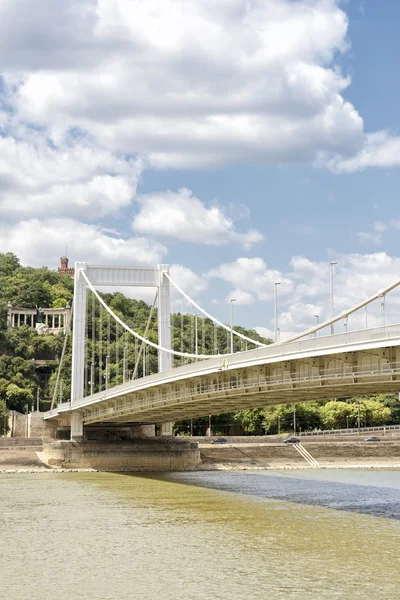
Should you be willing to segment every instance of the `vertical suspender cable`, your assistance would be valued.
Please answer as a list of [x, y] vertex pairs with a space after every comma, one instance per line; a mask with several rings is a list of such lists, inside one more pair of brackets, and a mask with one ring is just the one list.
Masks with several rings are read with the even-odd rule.
[[89, 363], [88, 354], [88, 320], [89, 297], [88, 295], [86, 300], [85, 321], [85, 328], [84, 351], [84, 396], [88, 396], [88, 361]]
[[[183, 297], [181, 294], [181, 324], [180, 322], [181, 328], [181, 338], [180, 343], [181, 341], [180, 348], [181, 353], [183, 353], [184, 346], [183, 341], [183, 329], [184, 331], [183, 324], [184, 326], [183, 317]], [[184, 363], [184, 358], [185, 357], [181, 356], [181, 365], [185, 364]]]
[[[196, 353], [195, 352], [195, 344], [194, 323], [193, 308], [191, 304], [190, 309], [190, 349], [192, 354]], [[190, 359], [190, 362], [192, 362], [192, 359]]]
[[119, 381], [119, 335], [118, 324], [117, 321], [115, 324], [116, 328], [116, 333], [115, 331], [116, 338], [116, 342], [115, 340], [116, 345], [115, 358], [115, 384], [118, 385]]
[[110, 351], [111, 329], [111, 324], [110, 315], [107, 311], [107, 344], [106, 365], [106, 389], [110, 388], [109, 387], [110, 379]]
[[124, 337], [123, 358], [123, 383], [127, 382], [126, 381], [127, 375], [127, 370], [128, 364], [127, 366], [128, 355], [127, 334], [126, 330], [124, 330]]
[[136, 378], [137, 374], [137, 368], [135, 373], [136, 364], [138, 364], [138, 341], [136, 337], [135, 336], [134, 349], [134, 369], [132, 377], [132, 380]]
[[99, 307], [99, 362], [98, 385], [98, 391], [102, 391], [103, 387], [103, 372], [102, 374], [103, 368], [102, 344], [103, 328], [103, 323], [102, 319], [103, 309], [101, 305]]
[[92, 354], [91, 362], [90, 385], [90, 394], [94, 394], [95, 385], [94, 378], [95, 356], [95, 346], [96, 342], [95, 331], [96, 306], [96, 299], [94, 294], [92, 292], [92, 330], [91, 334]]
[[67, 343], [72, 322], [73, 308], [71, 307], [67, 323], [65, 329], [65, 335], [60, 362], [58, 367], [56, 381], [53, 393], [52, 401], [50, 409], [51, 411], [54, 407], [57, 395], [58, 387], [60, 379], [61, 371], [66, 351]]
[[[145, 332], [144, 332], [143, 336], [146, 337], [151, 323], [152, 317], [154, 311], [158, 296], [158, 288], [151, 308], [146, 326]], [[143, 341], [140, 347], [139, 353], [136, 357], [134, 370], [132, 378], [132, 380], [136, 379], [138, 371], [139, 364], [142, 353], [143, 351], [144, 343]], [[135, 356], [136, 354], [136, 346], [137, 342], [135, 337]]]

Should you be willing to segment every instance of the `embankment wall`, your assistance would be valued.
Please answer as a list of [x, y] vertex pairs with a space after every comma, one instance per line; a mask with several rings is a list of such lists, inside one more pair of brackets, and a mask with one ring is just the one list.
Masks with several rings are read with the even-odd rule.
[[39, 456], [44, 463], [50, 466], [57, 466], [63, 468], [90, 468], [98, 470], [111, 471], [179, 471], [195, 469], [200, 463], [200, 453], [197, 444], [193, 442], [152, 438], [107, 442], [92, 441], [74, 442], [60, 440], [44, 444], [43, 449]]
[[[288, 444], [256, 444], [230, 444], [212, 445], [204, 444], [200, 446], [200, 454], [203, 466], [209, 465], [211, 469], [214, 465], [240, 466], [255, 466], [267, 468], [306, 466], [306, 462], [293, 446]], [[400, 441], [375, 443], [365, 442], [342, 442], [328, 443], [324, 442], [302, 443], [304, 447], [322, 466], [349, 465], [388, 464], [400, 464]]]

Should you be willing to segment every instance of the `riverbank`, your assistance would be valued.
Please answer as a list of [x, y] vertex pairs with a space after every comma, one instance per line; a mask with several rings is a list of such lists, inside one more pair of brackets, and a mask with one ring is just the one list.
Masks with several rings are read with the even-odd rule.
[[[302, 446], [315, 462], [314, 466], [292, 445], [280, 443], [234, 443], [221, 444], [199, 443], [201, 463], [193, 466], [188, 470], [200, 471], [290, 470], [315, 468], [328, 469], [400, 469], [400, 441], [367, 442], [303, 442]], [[122, 461], [113, 462], [107, 459], [107, 464], [102, 465], [92, 464], [46, 464], [42, 461], [43, 447], [38, 442], [27, 446], [18, 446], [0, 447], [0, 473], [39, 473], [115, 471], [148, 471], [181, 470], [178, 465], [171, 465], [165, 470], [162, 463], [154, 464], [151, 469], [146, 469], [144, 464], [139, 465]], [[117, 458], [119, 448], [110, 445], [101, 449], [104, 455], [113, 450], [112, 454]], [[75, 450], [79, 450], [78, 445]]]
[[[372, 442], [350, 442], [346, 441], [333, 443], [327, 442], [303, 442], [300, 447], [296, 445], [279, 443], [262, 443], [220, 444], [199, 444], [201, 464], [197, 470], [261, 470], [298, 469], [311, 468], [313, 461], [314, 467], [325, 468], [400, 468], [400, 442], [396, 441]], [[304, 448], [305, 452], [298, 452]], [[305, 453], [310, 458], [304, 457]]]

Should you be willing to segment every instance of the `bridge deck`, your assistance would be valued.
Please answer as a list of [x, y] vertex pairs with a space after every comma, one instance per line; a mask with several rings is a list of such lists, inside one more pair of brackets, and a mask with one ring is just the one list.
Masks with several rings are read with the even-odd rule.
[[239, 410], [251, 407], [288, 402], [298, 402], [322, 398], [400, 391], [400, 325], [388, 326], [286, 343], [274, 344], [267, 347], [195, 363], [126, 383], [76, 401], [72, 405], [65, 403], [45, 414], [45, 419], [58, 418], [77, 410], [81, 411], [85, 423], [120, 421], [125, 422], [129, 421], [153, 423], [170, 421]]

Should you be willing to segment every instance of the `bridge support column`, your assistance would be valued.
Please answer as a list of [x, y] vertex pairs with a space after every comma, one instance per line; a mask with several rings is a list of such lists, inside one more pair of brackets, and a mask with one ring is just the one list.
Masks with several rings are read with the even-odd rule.
[[[164, 273], [169, 273], [169, 269], [168, 265], [161, 264], [159, 267], [159, 290], [158, 313], [158, 341], [159, 345], [167, 349], [171, 349], [171, 307], [170, 282]], [[158, 371], [163, 372], [172, 368], [172, 355], [162, 351], [158, 351]], [[161, 424], [161, 436], [172, 436], [172, 422], [169, 422]]]
[[[85, 331], [86, 309], [87, 284], [81, 274], [81, 270], [85, 270], [87, 265], [78, 261], [75, 265], [74, 288], [73, 315], [72, 359], [71, 380], [71, 407], [73, 403], [84, 396], [85, 345]], [[72, 411], [71, 416], [71, 440], [83, 439], [83, 426], [81, 416]]]
[[75, 411], [71, 413], [71, 430], [70, 439], [73, 441], [83, 441], [83, 420], [80, 411]]
[[161, 430], [160, 435], [163, 436], [172, 436], [173, 434], [173, 429], [172, 431], [173, 423], [171, 422], [161, 423]]
[[72, 362], [71, 383], [71, 403], [83, 397], [84, 391], [84, 371], [85, 367], [84, 363], [85, 337], [86, 301], [87, 287], [86, 282], [82, 276], [80, 271], [86, 269], [86, 263], [77, 262], [75, 266], [74, 291], [73, 314]]

